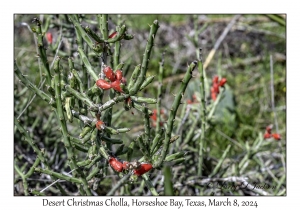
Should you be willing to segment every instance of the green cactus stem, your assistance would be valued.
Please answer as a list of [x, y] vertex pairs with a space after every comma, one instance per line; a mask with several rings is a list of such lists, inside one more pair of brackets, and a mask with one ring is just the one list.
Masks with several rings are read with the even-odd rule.
[[41, 173], [47, 174], [55, 177], [62, 180], [68, 181], [73, 183], [82, 184], [82, 181], [80, 179], [73, 177], [68, 176], [60, 173], [55, 172], [51, 170], [39, 168], [35, 168], [35, 171]]
[[14, 118], [14, 123], [20, 132], [25, 138], [26, 141], [31, 147], [37, 155], [38, 157], [41, 161], [41, 162], [47, 166], [48, 165], [47, 161], [41, 151], [37, 146], [35, 141], [31, 138], [28, 132], [29, 131], [27, 131], [21, 126], [20, 121], [16, 118]]
[[166, 156], [165, 161], [169, 161], [167, 162], [173, 161], [177, 159], [182, 158], [186, 155], [186, 152], [182, 151], [180, 152], [179, 152]]
[[201, 50], [200, 48], [199, 53], [199, 59], [198, 68], [200, 75], [200, 90], [201, 110], [201, 132], [199, 142], [199, 152], [198, 171], [198, 176], [202, 176], [203, 157], [204, 153], [204, 145], [206, 130], [207, 119], [206, 102], [205, 83], [205, 76], [202, 59]]
[[87, 34], [91, 37], [97, 42], [99, 43], [103, 43], [104, 41], [101, 37], [92, 30], [91, 30], [89, 26], [86, 26], [84, 29]]
[[159, 24], [157, 20], [156, 19], [150, 27], [150, 31], [145, 51], [143, 55], [143, 57], [141, 69], [140, 73], [132, 89], [129, 89], [130, 95], [134, 95], [137, 93], [145, 79], [149, 61], [152, 48], [154, 44], [154, 39], [157, 31], [159, 27]]
[[192, 125], [191, 125], [189, 130], [183, 141], [183, 144], [181, 145], [188, 145], [189, 141], [190, 142], [194, 135], [195, 130], [197, 126], [199, 118], [199, 116], [197, 117], [193, 117], [195, 116], [190, 115], [191, 117]]
[[130, 162], [132, 158], [133, 150], [135, 145], [135, 141], [132, 141], [128, 147], [127, 156], [127, 161], [129, 161]]
[[46, 80], [48, 85], [52, 84], [51, 83], [51, 80], [52, 76], [51, 76], [49, 64], [47, 58], [46, 51], [45, 47], [43, 43], [43, 39], [44, 33], [43, 33], [40, 20], [38, 18], [34, 18], [33, 22], [35, 22], [37, 27], [35, 30], [33, 30], [36, 34], [37, 35], [37, 39], [39, 54], [39, 56], [41, 59], [46, 71]]
[[[135, 101], [135, 102], [144, 103], [152, 104], [156, 104], [157, 100], [152, 98], [148, 98], [142, 97], [131, 96], [131, 99]], [[148, 111], [147, 112], [148, 114]]]
[[97, 16], [100, 17], [100, 30], [102, 34], [104, 40], [107, 40], [108, 38], [108, 16], [107, 14], [104, 14]]
[[122, 153], [125, 145], [123, 144], [121, 144], [115, 152], [115, 156], [120, 156]]
[[[92, 195], [87, 182], [82, 171], [78, 168], [73, 149], [69, 136], [68, 132], [65, 118], [63, 110], [63, 106], [61, 98], [60, 72], [59, 65], [60, 57], [57, 57], [54, 63], [54, 68], [55, 74], [54, 78], [55, 82], [56, 107], [57, 115], [60, 123], [61, 129], [63, 136], [63, 140], [65, 148], [66, 148], [68, 160], [70, 161], [70, 166], [72, 170], [77, 169], [76, 171], [79, 175], [81, 179], [85, 191], [87, 195]], [[76, 176], [76, 173], [73, 174]]]
[[118, 139], [114, 139], [107, 137], [103, 135], [102, 137], [101, 135], [101, 139], [106, 142], [108, 143], [115, 144], [121, 144], [124, 142], [122, 140]]
[[144, 143], [147, 149], [147, 154], [149, 157], [150, 153], [150, 152], [148, 148], [149, 148], [150, 142], [150, 132], [151, 128], [150, 125], [150, 121], [148, 113], [148, 108], [144, 106], [143, 106], [144, 122], [144, 131], [145, 129]]
[[[87, 134], [91, 132], [93, 128], [90, 126], [85, 126], [79, 136], [80, 139], [84, 138]], [[89, 140], [89, 139], [90, 138], [86, 139]]]
[[38, 159], [37, 157], [34, 163], [30, 168], [28, 172], [25, 175], [22, 171], [24, 170], [18, 167], [17, 163], [14, 164], [14, 167], [16, 171], [20, 176], [22, 179], [24, 190], [25, 197], [26, 196], [30, 195], [29, 194], [28, 187], [28, 183], [27, 181], [30, 176], [34, 173], [34, 169], [39, 165], [40, 161], [39, 157]]
[[181, 164], [186, 161], [186, 157], [181, 158], [177, 159], [176, 159], [172, 161], [172, 166], [173, 166]]
[[146, 88], [154, 79], [155, 75], [147, 77], [143, 83], [142, 84], [139, 90], [140, 91]]
[[[20, 133], [24, 135], [26, 141], [32, 148], [37, 155], [40, 161], [45, 165], [47, 169], [51, 169], [50, 168], [49, 164], [50, 165], [48, 161], [44, 156], [40, 149], [36, 146], [36, 142], [34, 142], [34, 141], [21, 125], [18, 119], [14, 118], [14, 122], [16, 126], [20, 132]], [[59, 189], [61, 193], [63, 193], [63, 189], [61, 187], [59, 183], [56, 183], [56, 185]], [[51, 176], [52, 179], [55, 177]]]
[[98, 95], [100, 97], [104, 96], [103, 95], [103, 90], [101, 88], [97, 87], [96, 83], [86, 91], [86, 95], [91, 98], [94, 96]]
[[125, 133], [131, 130], [128, 128], [121, 128], [115, 129], [111, 127], [105, 126], [105, 128], [104, 128], [106, 132], [108, 132], [110, 134], [114, 134]]
[[124, 64], [124, 62], [122, 66], [121, 67], [119, 63], [120, 61], [120, 55], [121, 45], [120, 41], [116, 41], [115, 44], [114, 48], [113, 61], [113, 68], [114, 70], [121, 69]]
[[78, 47], [78, 51], [82, 61], [83, 61], [84, 64], [87, 69], [88, 72], [95, 82], [98, 80], [98, 77], [92, 68], [92, 67], [89, 61], [88, 60], [88, 59], [83, 50], [81, 47]]
[[117, 31], [116, 37], [115, 35], [113, 38], [108, 38], [110, 39], [105, 40], [105, 42], [110, 43], [114, 43], [121, 40], [122, 39], [124, 35], [126, 30], [126, 26], [124, 25], [120, 27]]
[[77, 35], [77, 37], [82, 37], [85, 42], [86, 42], [89, 47], [90, 48], [95, 52], [97, 56], [100, 56], [101, 51], [102, 51], [101, 49], [97, 50], [95, 47], [94, 43], [93, 42], [89, 36], [78, 21], [76, 15], [68, 15], [68, 16], [74, 25]]
[[80, 92], [83, 93], [84, 92], [84, 88], [82, 87], [84, 87], [82, 82], [77, 71], [74, 69], [71, 70], [71, 71], [75, 78], [79, 87]]
[[159, 195], [152, 183], [147, 174], [143, 174], [142, 177], [145, 182], [146, 185], [154, 197], [155, 196], [159, 196]]
[[31, 189], [30, 191], [30, 195], [31, 194], [35, 196], [47, 196], [45, 194], [33, 189]]
[[192, 73], [197, 64], [197, 62], [195, 61], [189, 65], [184, 77], [182, 81], [182, 83], [173, 103], [171, 108], [169, 118], [167, 122], [167, 129], [165, 135], [164, 144], [161, 156], [159, 160], [155, 163], [154, 168], [159, 167], [161, 166], [167, 154], [170, 142], [172, 132], [173, 128], [174, 121], [177, 111], [178, 108], [181, 102], [181, 99], [189, 82], [192, 77]]
[[88, 147], [83, 146], [82, 144], [74, 143], [73, 144], [76, 150], [77, 149], [79, 151], [86, 152], [84, 153], [88, 152]]
[[157, 112], [156, 133], [158, 133], [160, 128], [161, 118], [161, 114], [160, 112], [161, 108], [162, 92], [162, 86], [164, 65], [164, 55], [165, 53], [163, 51], [162, 58], [162, 59], [159, 65], [158, 83], [157, 92], [157, 104], [156, 108]]
[[[125, 64], [126, 63], [122, 62], [117, 65], [115, 65], [117, 66], [113, 68], [116, 70], [118, 70], [118, 69], [122, 70]], [[117, 60], [117, 62], [119, 62], [119, 58], [118, 57], [114, 60]], [[118, 56], [119, 56], [119, 55], [118, 54]], [[114, 62], [115, 62], [116, 61], [114, 61]]]
[[37, 86], [33, 84], [22, 74], [17, 65], [16, 60], [14, 62], [14, 71], [17, 76], [23, 84], [31, 90], [45, 101], [50, 104], [54, 107], [56, 106], [54, 102], [52, 97], [51, 97], [47, 94], [41, 90], [37, 88]]
[[208, 176], [210, 177], [214, 177], [219, 171], [224, 161], [227, 156], [228, 152], [230, 151], [231, 145], [232, 144], [229, 144], [226, 149], [223, 153], [222, 156], [217, 165], [214, 169], [213, 172]]
[[98, 111], [99, 113], [105, 110], [110, 108], [117, 103], [125, 100], [125, 98], [127, 98], [131, 95], [127, 94], [123, 94], [125, 95], [121, 95], [117, 96], [110, 100], [105, 103], [96, 110], [92, 108], [91, 107], [91, 111]]
[[102, 157], [100, 156], [102, 155], [98, 155], [91, 161], [90, 162], [87, 166], [86, 164], [85, 168], [86, 170], [90, 170], [92, 167], [93, 166], [100, 161]]
[[[132, 107], [139, 111], [139, 112], [144, 113], [143, 110], [143, 106], [139, 105], [138, 103], [132, 102]], [[150, 116], [154, 113], [152, 111], [148, 109], [148, 115]]]
[[169, 166], [164, 166], [164, 170], [163, 168], [164, 174], [164, 195], [167, 196], [174, 196], [174, 192], [172, 180], [172, 174], [171, 167]]
[[86, 179], [88, 180], [86, 181], [89, 181], [93, 178], [98, 174], [102, 167], [100, 167], [104, 165], [99, 163], [97, 165], [99, 166], [94, 167], [92, 171], [90, 171]]
[[71, 100], [73, 100], [73, 98], [69, 97], [67, 97], [65, 101], [65, 108], [67, 116], [68, 121], [71, 123], [73, 122], [73, 116], [71, 110], [72, 106], [71, 108]]
[[156, 135], [152, 142], [151, 149], [151, 155], [152, 155], [157, 151], [156, 147], [157, 149], [157, 145], [160, 145], [162, 140], [163, 140], [164, 131], [165, 131], [164, 129], [160, 129], [157, 133], [156, 131]]
[[[153, 151], [153, 154], [157, 153], [156, 152], [160, 153], [160, 151], [159, 151], [161, 148], [163, 144], [164, 137], [160, 139], [159, 140], [159, 141]], [[172, 136], [169, 142], [170, 144], [174, 142], [178, 139], [179, 139], [180, 136], [178, 135], [174, 135], [176, 136]]]
[[134, 36], [130, 34], [125, 33], [123, 39], [126, 40], [130, 40], [134, 38]]
[[77, 91], [72, 88], [71, 87], [70, 85], [66, 85], [65, 88], [68, 92], [81, 101], [85, 104], [89, 106], [92, 110], [97, 110], [98, 108], [98, 106], [97, 105], [93, 103], [93, 101], [89, 99], [85, 93], [81, 93]]
[[130, 79], [128, 85], [128, 89], [130, 90], [136, 82], [137, 79], [139, 74], [140, 74], [141, 66], [141, 64], [140, 64], [135, 67]]
[[78, 112], [74, 110], [71, 110], [73, 117], [74, 117], [82, 121], [84, 125], [91, 125], [93, 124], [93, 120], [86, 116], [81, 114]]
[[111, 196], [114, 195], [115, 192], [120, 188], [121, 188], [122, 185], [126, 183], [125, 182], [129, 179], [132, 174], [133, 173], [129, 173], [127, 174], [118, 181], [118, 183], [116, 183], [113, 187], [107, 194], [107, 196]]

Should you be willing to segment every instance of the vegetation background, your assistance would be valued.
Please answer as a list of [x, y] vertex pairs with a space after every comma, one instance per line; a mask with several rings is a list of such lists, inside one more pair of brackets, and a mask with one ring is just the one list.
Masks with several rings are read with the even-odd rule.
[[[205, 154], [202, 175], [197, 174], [197, 167], [199, 159], [197, 143], [201, 134], [200, 103], [200, 79], [198, 71], [194, 71], [194, 77], [189, 84], [176, 117], [176, 122], [173, 134], [179, 136], [171, 148], [171, 152], [185, 151], [185, 162], [169, 165], [170, 173], [162, 168], [149, 171], [148, 174], [155, 192], [162, 195], [286, 195], [286, 28], [284, 15], [208, 15], [202, 14], [190, 15], [109, 15], [109, 28], [112, 33], [116, 24], [124, 20], [129, 33], [134, 35], [134, 39], [122, 42], [120, 61], [124, 62], [123, 72], [128, 80], [134, 67], [141, 63], [149, 31], [149, 25], [158, 19], [160, 27], [155, 38], [155, 45], [151, 54], [147, 76], [159, 75], [160, 61], [164, 58], [162, 109], [166, 111], [166, 118], [186, 69], [188, 64], [197, 59], [197, 51], [201, 48], [206, 77], [206, 98], [208, 107], [213, 107], [214, 102], [210, 95], [210, 86], [215, 75], [227, 80], [222, 96], [215, 104], [215, 111], [208, 122], [209, 128], [205, 135]], [[51, 169], [59, 173], [65, 174], [71, 170], [66, 163], [65, 149], [57, 139], [61, 137], [58, 121], [51, 111], [51, 107], [22, 84], [15, 75], [14, 94], [14, 115], [28, 132], [31, 138], [35, 140], [40, 148], [45, 148], [45, 155], [52, 161]], [[36, 16], [45, 25], [49, 21], [47, 29], [53, 36], [53, 46], [61, 44], [58, 52], [66, 69], [68, 65], [67, 59], [70, 55], [78, 60], [78, 55], [73, 48], [72, 38], [64, 37], [60, 43], [62, 34], [69, 30], [66, 17], [62, 15], [25, 15], [17, 14], [14, 20], [14, 56], [21, 72], [33, 83], [40, 87], [42, 79], [34, 35], [28, 28], [34, 25], [32, 21]], [[15, 163], [14, 190], [15, 195], [24, 195], [24, 182], [21, 171], [27, 172], [35, 162], [35, 154], [30, 146], [23, 139], [24, 137], [15, 126], [14, 133], [14, 159]], [[126, 148], [144, 129], [143, 117], [135, 110], [126, 113], [121, 105], [117, 105], [113, 110], [120, 115], [113, 117], [112, 123], [116, 127], [128, 127], [130, 131], [124, 134], [115, 135], [114, 138], [121, 138]], [[43, 193], [39, 192], [54, 181], [47, 175], [34, 172], [28, 179], [29, 195], [60, 195], [61, 191], [53, 186]], [[133, 183], [126, 183], [114, 191], [114, 195], [155, 195], [143, 178]], [[113, 186], [117, 186], [121, 178], [109, 167], [107, 176], [97, 177], [98, 187], [92, 192], [96, 195], [107, 195]], [[153, 82], [138, 96], [157, 98], [158, 79], [156, 76]], [[67, 195], [79, 195], [79, 190], [75, 185], [67, 181], [60, 182]], [[261, 189], [253, 190], [240, 188], [219, 187], [225, 184], [239, 186], [244, 183], [264, 185]], [[96, 15], [89, 14], [82, 16], [83, 25], [87, 25], [96, 30]], [[273, 132], [281, 135], [281, 140], [277, 141], [273, 138], [263, 139], [266, 128], [273, 123]], [[47, 56], [50, 64], [54, 58], [56, 51], [44, 38], [44, 44], [48, 45]], [[69, 130], [76, 136], [80, 135], [79, 122], [68, 123]], [[138, 159], [141, 155], [139, 149], [135, 148], [133, 156]], [[148, 108], [152, 110], [156, 109], [156, 104], [149, 104]], [[120, 145], [113, 145], [111, 150], [116, 152]], [[171, 191], [166, 190], [168, 184], [166, 180], [170, 180]], [[195, 95], [193, 103], [187, 103]], [[95, 179], [91, 179], [90, 185], [94, 185]], [[211, 182], [215, 187], [208, 187]], [[99, 62], [93, 59], [93, 64]]]

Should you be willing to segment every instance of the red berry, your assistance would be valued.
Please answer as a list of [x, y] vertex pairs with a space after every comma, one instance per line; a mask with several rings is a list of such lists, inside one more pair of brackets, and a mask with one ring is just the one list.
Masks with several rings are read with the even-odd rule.
[[214, 76], [213, 80], [213, 84], [214, 83], [218, 84], [218, 80], [219, 80], [218, 76]]
[[158, 120], [157, 119], [157, 111], [158, 110], [154, 109], [152, 115], [149, 117], [154, 121]]
[[48, 43], [52, 44], [53, 40], [53, 37], [51, 33], [49, 32], [46, 33], [46, 38], [48, 42]]
[[226, 78], [222, 78], [219, 83], [219, 86], [222, 87], [224, 86], [227, 81], [227, 79]]
[[98, 130], [102, 130], [103, 129], [105, 124], [103, 124], [105, 123], [100, 120], [97, 120], [96, 125], [96, 126]]
[[116, 80], [116, 77], [112, 69], [108, 66], [106, 66], [103, 70], [104, 73], [106, 77], [107, 78], [112, 82]]
[[147, 163], [142, 163], [140, 167], [137, 169], [136, 169], [133, 171], [135, 175], [136, 174], [138, 176], [140, 176], [149, 171], [153, 168], [152, 165], [153, 164]]
[[122, 165], [123, 170], [128, 170], [129, 168], [129, 162], [125, 161], [124, 161]]
[[214, 83], [213, 86], [214, 91], [217, 95], [219, 92], [219, 85], [216, 83]]
[[106, 81], [103, 79], [99, 79], [98, 81], [97, 79], [96, 85], [100, 88], [104, 90], [110, 89], [111, 88], [111, 84]]
[[122, 71], [120, 70], [116, 70], [115, 75], [116, 75], [116, 79], [119, 80], [121, 80], [123, 78]]
[[272, 137], [273, 136], [269, 133], [265, 133], [264, 135], [264, 139], [268, 139]]
[[123, 164], [115, 158], [114, 157], [110, 157], [109, 159], [109, 163], [112, 168], [116, 171], [118, 172], [122, 172], [123, 170]]
[[110, 34], [108, 38], [113, 38], [117, 35], [117, 31], [113, 32], [112, 34]]
[[217, 93], [215, 92], [213, 87], [212, 86], [210, 90], [211, 92], [211, 97], [213, 101], [215, 101], [217, 97]]
[[266, 131], [270, 134], [271, 134], [273, 126], [274, 125], [270, 125], [266, 127]]
[[280, 134], [275, 133], [273, 134], [272, 135], [275, 140], [281, 140], [281, 138]]
[[120, 85], [121, 83], [121, 81], [119, 80], [117, 80], [111, 83], [111, 87], [115, 90], [122, 93], [123, 91]]

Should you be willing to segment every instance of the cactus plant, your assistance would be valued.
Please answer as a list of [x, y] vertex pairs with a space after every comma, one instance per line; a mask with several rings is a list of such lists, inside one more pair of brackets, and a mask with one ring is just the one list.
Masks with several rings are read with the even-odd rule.
[[[177, 63], [188, 63], [185, 67], [180, 66], [180, 83], [175, 79], [166, 85], [170, 78], [165, 78], [170, 72], [170, 48], [163, 48], [158, 37], [162, 38], [159, 20], [151, 20], [147, 33], [142, 36], [134, 36], [129, 24], [124, 22], [121, 15], [86, 15], [71, 14], [67, 15], [45, 15], [44, 21], [34, 16], [31, 26], [32, 31], [37, 38], [37, 57], [41, 65], [35, 60], [32, 65], [38, 68], [28, 69], [18, 56], [14, 62], [15, 84], [15, 142], [16, 154], [14, 158], [15, 180], [21, 184], [23, 190], [16, 190], [22, 195], [146, 195], [211, 195], [212, 189], [205, 187], [209, 181], [220, 182], [224, 180], [235, 183], [230, 177], [237, 177], [241, 180], [254, 168], [265, 166], [266, 162], [260, 152], [266, 151], [272, 140], [282, 141], [283, 135], [267, 131], [264, 136], [259, 132], [253, 132], [253, 141], [234, 140], [235, 132], [230, 137], [218, 130], [228, 114], [230, 122], [235, 120], [235, 115], [231, 115], [222, 108], [230, 91], [231, 77], [218, 75], [221, 79], [209, 79], [211, 75], [206, 75], [202, 52], [197, 50], [199, 46], [192, 47], [193, 55]], [[276, 184], [275, 194], [284, 194], [284, 179], [277, 178], [282, 172], [270, 175]], [[199, 29], [194, 23], [195, 37], [188, 37], [192, 44], [199, 45], [199, 35], [205, 27]], [[143, 51], [129, 58], [132, 53], [129, 44], [136, 42]], [[217, 132], [229, 141], [223, 144], [213, 140]], [[242, 192], [222, 191], [215, 192], [219, 195], [230, 194], [238, 195]], [[34, 183], [31, 178], [46, 178], [50, 182]], [[254, 194], [266, 195], [268, 191], [256, 190]], [[32, 100], [21, 96], [31, 94]], [[210, 82], [213, 91], [208, 95]], [[163, 183], [157, 182], [164, 176]], [[30, 103], [36, 97], [37, 102]]]

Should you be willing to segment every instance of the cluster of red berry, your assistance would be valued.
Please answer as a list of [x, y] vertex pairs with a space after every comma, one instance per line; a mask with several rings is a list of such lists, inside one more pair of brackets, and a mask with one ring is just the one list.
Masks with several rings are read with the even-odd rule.
[[222, 78], [219, 82], [219, 78], [218, 76], [214, 76], [213, 81], [213, 83], [211, 89], [210, 88], [211, 96], [212, 100], [215, 101], [217, 97], [217, 96], [219, 93], [219, 87], [224, 87], [225, 83], [227, 82], [226, 78]]
[[126, 161], [120, 162], [117, 158], [113, 157], [109, 157], [109, 161], [108, 159], [110, 165], [115, 171], [120, 172], [124, 171], [125, 170], [133, 170], [133, 173], [137, 175], [138, 176], [140, 176], [149, 171], [153, 168], [151, 163], [141, 163], [137, 161], [128, 162]]
[[281, 138], [280, 134], [276, 133], [273, 133], [272, 135], [272, 131], [273, 125], [270, 125], [266, 127], [266, 130], [264, 135], [264, 139], [268, 139], [273, 137], [275, 140], [281, 140]]
[[103, 71], [106, 77], [106, 78], [110, 80], [110, 82], [107, 81], [103, 79], [100, 79], [96, 81], [96, 85], [100, 88], [104, 90], [106, 90], [112, 88], [116, 91], [122, 93], [123, 91], [121, 87], [121, 84], [126, 84], [126, 79], [123, 77], [122, 72], [121, 70], [116, 70], [115, 72], [108, 66], [106, 66]]

